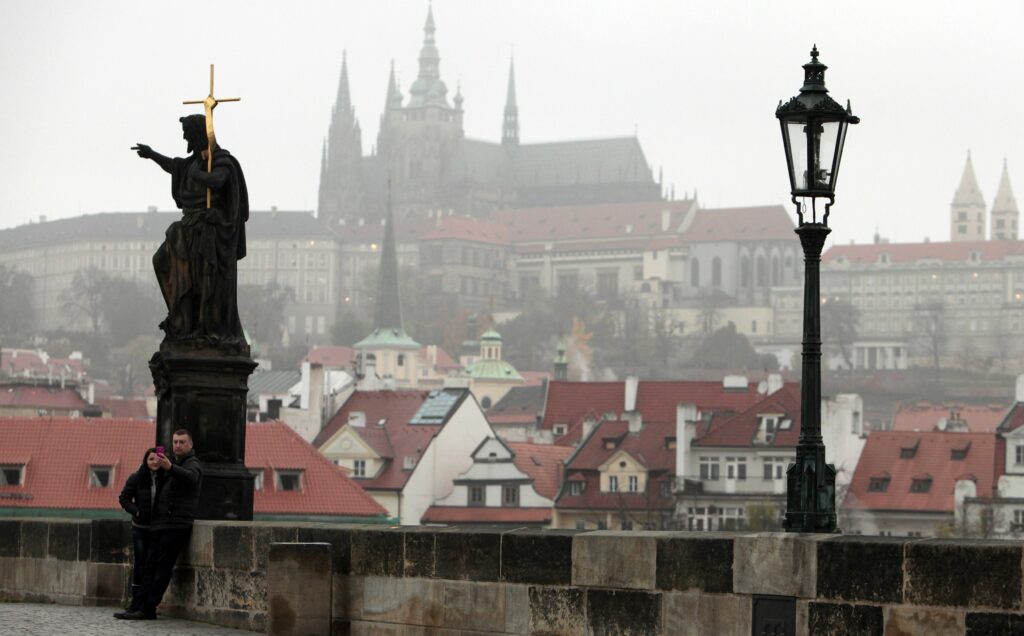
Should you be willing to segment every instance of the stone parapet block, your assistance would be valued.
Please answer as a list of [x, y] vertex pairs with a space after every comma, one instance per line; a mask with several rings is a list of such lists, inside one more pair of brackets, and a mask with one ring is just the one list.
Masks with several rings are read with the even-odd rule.
[[538, 530], [530, 529], [508, 532], [502, 536], [501, 553], [501, 565], [502, 579], [510, 582], [549, 585], [568, 585], [572, 582], [573, 564], [573, 538], [579, 531], [565, 530]]
[[379, 530], [367, 529], [352, 530], [350, 534], [350, 574], [361, 576], [402, 577], [404, 572], [404, 534], [401, 530], [388, 528]]
[[926, 634], [930, 636], [962, 636], [966, 630], [966, 611], [942, 608], [905, 606], [888, 606], [883, 608], [886, 634]]
[[711, 634], [718, 636], [749, 636], [752, 632], [752, 597], [727, 594], [707, 594], [694, 589], [686, 592], [663, 592], [662, 597], [662, 632], [667, 635], [678, 636], [703, 636]]
[[454, 530], [436, 534], [436, 576], [443, 579], [485, 582], [495, 582], [500, 579], [501, 565], [501, 531], [489, 530], [482, 530], [470, 532]]
[[808, 634], [827, 634], [831, 636], [860, 636], [866, 634], [882, 634], [884, 630], [883, 607], [874, 605], [819, 602], [809, 602], [808, 607]]
[[831, 535], [807, 535], [772, 533], [737, 535], [734, 540], [733, 581], [733, 592], [740, 594], [756, 594], [816, 598], [817, 542], [834, 537]]
[[267, 633], [272, 636], [330, 636], [332, 603], [331, 554], [330, 543], [297, 543], [275, 542], [269, 546], [267, 566]]
[[664, 633], [662, 629], [662, 594], [631, 590], [616, 590], [588, 589], [586, 593], [587, 601], [586, 609], [589, 634], [614, 634], [624, 636], [658, 636]]
[[732, 574], [735, 536], [727, 533], [686, 532], [682, 533], [662, 533], [657, 540], [656, 575], [657, 588], [665, 590], [686, 590], [693, 589], [711, 593], [727, 593], [733, 591], [733, 578]]
[[369, 622], [392, 623], [433, 627], [444, 626], [446, 601], [444, 582], [428, 579], [367, 576], [361, 580], [361, 599], [346, 608], [351, 618]]
[[817, 594], [826, 599], [890, 603], [901, 603], [903, 599], [903, 558], [906, 539], [883, 537], [843, 536], [817, 542]]
[[574, 535], [572, 546], [572, 584], [578, 586], [633, 589], [651, 589], [655, 588], [656, 552], [656, 533], [598, 531]]
[[932, 539], [907, 543], [905, 555], [905, 602], [915, 605], [1021, 610], [1022, 604], [1022, 544], [1018, 542], [976, 541], [962, 541], [946, 539]]

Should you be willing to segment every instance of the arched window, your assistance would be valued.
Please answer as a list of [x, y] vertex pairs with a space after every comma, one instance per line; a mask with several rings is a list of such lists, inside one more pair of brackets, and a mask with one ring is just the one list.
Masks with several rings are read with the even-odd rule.
[[741, 257], [740, 277], [741, 275], [741, 287], [749, 287], [751, 283], [751, 263], [749, 258], [745, 255]]
[[691, 287], [699, 287], [700, 283], [700, 273], [699, 260], [695, 258], [691, 260], [690, 271], [690, 281]]
[[756, 258], [756, 282], [757, 286], [762, 287], [767, 285], [768, 279], [766, 262], [763, 255]]
[[771, 279], [772, 281], [772, 285], [781, 285], [781, 271], [779, 257], [776, 255], [772, 257], [772, 275]]
[[715, 256], [712, 261], [712, 286], [721, 286], [722, 282], [722, 266], [720, 257]]
[[795, 276], [795, 271], [793, 268], [794, 265], [793, 260], [793, 256], [791, 253], [787, 253], [785, 257], [784, 267], [785, 271], [790, 274]]
[[488, 409], [492, 406], [492, 402], [489, 396], [484, 396], [481, 401], [481, 407], [484, 409]]

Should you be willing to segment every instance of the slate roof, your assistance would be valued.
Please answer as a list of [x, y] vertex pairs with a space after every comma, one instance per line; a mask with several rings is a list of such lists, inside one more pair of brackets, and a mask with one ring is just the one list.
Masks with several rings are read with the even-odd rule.
[[951, 413], [955, 413], [958, 417], [966, 422], [969, 432], [978, 433], [993, 433], [1009, 411], [1006, 406], [988, 405], [983, 406], [973, 405], [950, 405], [912, 404], [910, 405], [901, 405], [893, 419], [892, 430], [903, 431], [926, 431], [937, 430], [937, 424], [942, 419], [950, 419]]
[[[128, 476], [139, 468], [146, 448], [154, 444], [155, 426], [152, 422], [121, 418], [17, 417], [0, 417], [0, 463], [26, 464], [23, 486], [0, 486], [0, 507], [16, 507], [70, 509], [119, 509], [117, 497]], [[246, 434], [246, 463], [250, 468], [266, 470], [263, 489], [254, 493], [255, 514], [290, 514], [377, 517], [387, 513], [340, 469], [329, 462], [285, 424], [279, 422], [247, 423]], [[272, 468], [299, 468], [304, 470], [302, 491], [276, 492]], [[89, 466], [113, 466], [112, 485], [107, 488], [89, 487]]]
[[[514, 244], [534, 242], [566, 241], [583, 242], [601, 240], [620, 241], [624, 239], [649, 239], [656, 236], [676, 236], [674, 229], [678, 228], [695, 203], [691, 200], [655, 201], [590, 205], [576, 205], [514, 209], [497, 211], [492, 217], [492, 221], [507, 226], [509, 241]], [[669, 210], [670, 222], [667, 230], [662, 229], [662, 210]], [[627, 225], [632, 229], [627, 234]]]
[[82, 411], [90, 405], [76, 391], [69, 388], [61, 389], [59, 385], [51, 386], [0, 385], [0, 408], [8, 407], [13, 408], [61, 409]]
[[[869, 435], [853, 475], [847, 496], [843, 504], [845, 508], [859, 510], [954, 512], [954, 485], [958, 479], [971, 479], [976, 482], [978, 497], [991, 497], [997, 477], [996, 462], [996, 438], [994, 434], [977, 433], [887, 431], [875, 431]], [[910, 492], [913, 479], [932, 479], [928, 492]], [[871, 479], [888, 477], [890, 481], [885, 491], [873, 492], [869, 490]], [[953, 449], [968, 450], [963, 460], [953, 460], [952, 454]], [[903, 450], [916, 448], [911, 458], [902, 457]]]
[[822, 265], [834, 265], [841, 259], [851, 264], [873, 264], [879, 262], [881, 254], [887, 254], [891, 263], [912, 263], [924, 260], [936, 260], [944, 262], [969, 262], [973, 253], [977, 254], [982, 262], [1000, 261], [1013, 256], [1024, 256], [1024, 240], [1001, 240], [996, 241], [923, 242], [919, 243], [886, 243], [855, 245], [834, 245], [822, 257]]
[[544, 409], [544, 400], [546, 388], [543, 384], [534, 386], [514, 386], [496, 403], [486, 412], [487, 420], [493, 424], [529, 424], [535, 422], [537, 417]]
[[793, 221], [784, 207], [777, 205], [698, 210], [692, 223], [684, 230], [682, 237], [686, 242], [728, 241], [797, 241]]
[[148, 410], [146, 399], [124, 398], [111, 398], [97, 398], [95, 403], [103, 412], [113, 418], [151, 419]]
[[247, 400], [254, 403], [261, 395], [273, 395], [286, 393], [301, 380], [301, 373], [297, 370], [286, 369], [284, 370], [269, 370], [259, 371], [251, 375], [248, 380], [248, 391]]
[[638, 183], [656, 185], [640, 144], [636, 137], [614, 138], [577, 140], [540, 143], [520, 144], [516, 149], [514, 157], [514, 178], [517, 187], [526, 188], [611, 183]]
[[506, 446], [515, 454], [513, 462], [518, 469], [530, 476], [533, 481], [533, 485], [538, 494], [552, 499], [556, 496], [561, 484], [561, 478], [564, 468], [564, 461], [574, 452], [571, 447], [548, 444], [541, 444], [505, 442]]

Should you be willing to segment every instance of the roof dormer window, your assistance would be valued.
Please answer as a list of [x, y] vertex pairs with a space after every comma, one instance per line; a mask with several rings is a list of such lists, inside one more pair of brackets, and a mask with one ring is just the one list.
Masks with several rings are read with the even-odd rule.
[[912, 446], [902, 447], [900, 449], [900, 459], [911, 459], [915, 457], [918, 447], [920, 443], [920, 439], [916, 439]]
[[883, 475], [871, 477], [868, 486], [868, 492], [886, 492], [892, 478], [887, 474], [881, 474]]
[[6, 464], [0, 466], [0, 486], [20, 486], [24, 484], [25, 465], [21, 464]]
[[913, 478], [910, 488], [910, 493], [929, 493], [932, 483], [932, 477], [929, 475], [924, 475]]
[[111, 487], [113, 468], [112, 466], [90, 466], [89, 473], [89, 487], [107, 488]]

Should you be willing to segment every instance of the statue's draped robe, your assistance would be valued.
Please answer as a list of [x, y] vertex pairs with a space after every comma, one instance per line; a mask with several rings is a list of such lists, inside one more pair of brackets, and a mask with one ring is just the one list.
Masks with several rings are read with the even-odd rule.
[[[183, 210], [183, 218], [168, 227], [164, 241], [152, 259], [157, 278], [168, 309], [168, 316], [161, 326], [170, 339], [200, 339], [212, 343], [245, 343], [237, 308], [237, 261], [246, 255], [244, 226], [249, 216], [247, 189], [239, 163], [225, 149], [215, 149], [212, 171], [206, 172], [205, 160], [195, 156], [173, 159], [172, 194], [178, 207]], [[208, 209], [206, 203], [207, 186], [212, 187], [212, 203]]]

